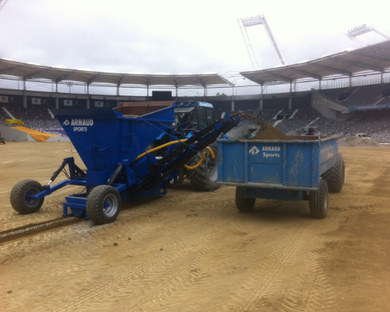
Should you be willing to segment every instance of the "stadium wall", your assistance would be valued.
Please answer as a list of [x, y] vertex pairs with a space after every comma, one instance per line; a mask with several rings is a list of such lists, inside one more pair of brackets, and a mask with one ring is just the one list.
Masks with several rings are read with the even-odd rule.
[[16, 130], [11, 127], [0, 125], [0, 129], [1, 135], [6, 141], [11, 142], [18, 142], [35, 141], [29, 134]]

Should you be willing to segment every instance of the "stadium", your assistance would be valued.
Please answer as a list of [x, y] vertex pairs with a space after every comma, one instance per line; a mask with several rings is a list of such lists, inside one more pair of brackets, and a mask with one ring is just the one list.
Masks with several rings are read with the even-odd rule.
[[[330, 311], [390, 311], [389, 229], [390, 215], [388, 211], [390, 174], [389, 170], [390, 118], [390, 40], [381, 42], [303, 62], [264, 69], [256, 69], [224, 74], [137, 74], [104, 72], [46, 66], [0, 58], [0, 131], [5, 143], [0, 145], [0, 275], [0, 298], [3, 311]], [[251, 213], [237, 212], [234, 196], [237, 187], [226, 185], [209, 192], [194, 191], [189, 183], [183, 182], [170, 186], [166, 196], [131, 200], [122, 204], [120, 217], [113, 223], [96, 226], [91, 220], [65, 215], [64, 195], [81, 196], [81, 187], [74, 185], [47, 197], [41, 209], [29, 215], [14, 211], [10, 201], [16, 201], [11, 188], [23, 179], [37, 180], [47, 190], [58, 175], [70, 177], [64, 169], [66, 159], [73, 158], [78, 165], [83, 162], [79, 152], [54, 116], [57, 111], [110, 111], [124, 103], [142, 103], [148, 107], [159, 101], [204, 101], [213, 104], [217, 120], [224, 112], [249, 114], [271, 125], [282, 133], [307, 140], [309, 136], [335, 140], [345, 160], [342, 192], [330, 194], [328, 217], [320, 220], [309, 217], [307, 206], [300, 201], [285, 201], [258, 197]], [[86, 140], [82, 152], [86, 154], [100, 150], [99, 166], [109, 159], [109, 148], [96, 146]], [[119, 165], [107, 185], [125, 173]], [[91, 126], [91, 119], [75, 119], [75, 125]], [[84, 168], [72, 172], [83, 179]], [[266, 151], [279, 152], [270, 145]], [[303, 156], [299, 148], [295, 155]]]
[[[347, 51], [306, 62], [263, 70], [244, 71], [235, 75], [233, 80], [218, 74], [166, 75], [116, 74], [111, 73], [91, 72], [74, 69], [63, 69], [17, 62], [0, 58], [0, 81], [22, 85], [21, 89], [0, 88], [0, 105], [1, 131], [7, 141], [25, 141], [30, 136], [11, 131], [4, 120], [20, 120], [27, 128], [44, 132], [61, 135], [62, 128], [53, 118], [52, 110], [62, 108], [68, 109], [79, 108], [99, 108], [116, 107], [123, 102], [136, 101], [175, 100], [179, 101], [200, 100], [212, 103], [217, 112], [235, 112], [239, 111], [253, 114], [262, 120], [273, 125], [287, 134], [305, 133], [305, 129], [312, 127], [319, 133], [326, 135], [353, 136], [363, 133], [382, 143], [390, 143], [390, 69], [390, 40], [351, 51]], [[27, 88], [29, 84], [38, 82], [50, 85], [55, 92], [32, 91]], [[204, 96], [180, 96], [181, 88], [203, 88]], [[62, 85], [72, 86], [79, 85], [86, 93], [58, 92]], [[145, 95], [120, 96], [123, 88], [138, 88]], [[290, 92], [266, 93], [267, 86], [280, 85]], [[89, 90], [98, 87], [102, 93], [117, 93], [114, 95], [91, 94]], [[249, 81], [251, 85], [235, 85], [236, 80]], [[239, 89], [244, 95], [235, 95], [235, 89]], [[306, 88], [312, 86], [307, 92], [294, 90]], [[218, 90], [217, 95], [206, 95], [212, 91]], [[165, 89], [172, 89], [175, 91], [160, 91]], [[259, 92], [253, 94], [253, 88]], [[53, 140], [61, 140], [57, 136]]]

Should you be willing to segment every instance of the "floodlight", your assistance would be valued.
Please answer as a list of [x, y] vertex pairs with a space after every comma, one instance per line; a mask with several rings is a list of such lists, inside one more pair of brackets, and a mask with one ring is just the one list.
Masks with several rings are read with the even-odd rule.
[[347, 36], [350, 38], [358, 36], [369, 32], [373, 30], [373, 29], [365, 24], [359, 26], [357, 26], [347, 32]]
[[258, 64], [255, 53], [254, 53], [250, 39], [246, 29], [248, 27], [259, 25], [263, 25], [268, 36], [282, 64], [285, 65], [284, 59], [278, 47], [275, 39], [271, 31], [271, 29], [264, 15], [262, 14], [238, 19], [245, 45], [246, 45], [249, 56], [252, 63], [253, 68], [258, 68]]
[[262, 15], [258, 15], [249, 17], [243, 18], [241, 18], [241, 20], [243, 24], [244, 27], [248, 27], [252, 26], [259, 25], [263, 24], [264, 20], [264, 16]]
[[347, 32], [347, 35], [350, 39], [358, 41], [366, 45], [369, 45], [366, 43], [364, 43], [358, 40], [356, 37], [372, 31], [388, 40], [390, 40], [390, 37], [387, 35], [379, 31], [373, 27], [365, 24], [359, 26], [357, 26]]

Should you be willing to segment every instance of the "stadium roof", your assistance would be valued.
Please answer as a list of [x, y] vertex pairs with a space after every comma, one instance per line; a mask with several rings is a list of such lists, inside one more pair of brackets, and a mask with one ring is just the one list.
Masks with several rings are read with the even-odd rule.
[[390, 69], [390, 41], [387, 41], [354, 50], [346, 51], [316, 59], [291, 65], [281, 66], [269, 69], [259, 70], [255, 70], [240, 72], [241, 75], [248, 79], [261, 85], [269, 83], [291, 83], [295, 80], [312, 78], [316, 80], [322, 80], [326, 77], [331, 77], [337, 75], [351, 77], [360, 72], [370, 71], [383, 73]]
[[[309, 79], [320, 80], [345, 77], [352, 77], [362, 72], [381, 73], [390, 71], [390, 40], [354, 50], [346, 51], [313, 60], [290, 65], [285, 65], [272, 68], [239, 72], [241, 75], [250, 80], [261, 85], [266, 84], [276, 84], [291, 83], [297, 80]], [[113, 73], [52, 67], [14, 61], [0, 58], [0, 77], [12, 76], [23, 80], [42, 79], [50, 80], [57, 84], [66, 81], [73, 81], [85, 83], [86, 85], [95, 84], [131, 85], [154, 86], [162, 85], [175, 87], [194, 86], [200, 86], [206, 88], [212, 85], [224, 86], [228, 85], [233, 86], [234, 84], [220, 75], [215, 73], [193, 74], [151, 74], [129, 73]]]
[[14, 61], [0, 58], [0, 75], [13, 76], [26, 80], [33, 79], [47, 79], [57, 83], [64, 81], [71, 81], [82, 82], [88, 85], [92, 83], [103, 83], [119, 85], [127, 84], [132, 85], [142, 85], [146, 86], [159, 85], [164, 85], [177, 87], [188, 86], [201, 86], [205, 88], [210, 85], [231, 85], [230, 81], [215, 73], [193, 74], [151, 74], [129, 73], [113, 73], [71, 69], [56, 67], [52, 67]]

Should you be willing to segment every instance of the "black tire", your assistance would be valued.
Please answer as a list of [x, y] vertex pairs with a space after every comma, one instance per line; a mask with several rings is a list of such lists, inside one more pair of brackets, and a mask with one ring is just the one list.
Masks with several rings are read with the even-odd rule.
[[[202, 163], [198, 168], [188, 171], [187, 175], [190, 180], [192, 185], [198, 190], [203, 191], [213, 191], [219, 188], [221, 186], [218, 182], [218, 165], [217, 161], [218, 157], [218, 148], [216, 143], [210, 146], [214, 153], [215, 157], [216, 158], [212, 158], [210, 153], [207, 150], [206, 153], [205, 158]], [[192, 158], [189, 163], [190, 166], [195, 166], [201, 159], [203, 153], [200, 152]]]
[[319, 183], [318, 191], [314, 191], [310, 192], [310, 197], [309, 201], [310, 209], [310, 213], [311, 217], [318, 219], [322, 219], [326, 217], [328, 212], [329, 200], [328, 187], [326, 181], [321, 179]]
[[336, 154], [336, 163], [322, 175], [322, 177], [327, 183], [329, 192], [333, 193], [337, 193], [341, 192], [342, 189], [345, 181], [345, 165], [344, 160], [341, 153]]
[[254, 206], [256, 198], [249, 198], [244, 196], [245, 190], [243, 187], [236, 187], [236, 205], [237, 209], [241, 212], [249, 212], [253, 211]]
[[114, 222], [117, 218], [119, 214], [121, 206], [121, 201], [119, 193], [114, 187], [106, 185], [99, 185], [92, 189], [90, 193], [87, 198], [87, 215], [95, 224], [99, 225]]
[[27, 179], [18, 182], [11, 191], [10, 196], [10, 201], [12, 206], [14, 210], [21, 214], [28, 214], [33, 213], [39, 210], [44, 202], [44, 198], [38, 199], [39, 200], [33, 199], [29, 199], [28, 196], [31, 195], [35, 195], [43, 191], [43, 186], [35, 180]]

